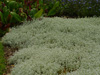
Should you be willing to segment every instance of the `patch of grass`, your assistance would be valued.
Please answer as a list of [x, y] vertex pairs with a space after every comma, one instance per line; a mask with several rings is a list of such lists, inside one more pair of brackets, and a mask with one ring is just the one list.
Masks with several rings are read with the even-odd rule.
[[0, 43], [0, 75], [2, 75], [5, 69], [6, 65], [5, 64], [5, 60], [4, 55], [3, 46], [1, 42]]

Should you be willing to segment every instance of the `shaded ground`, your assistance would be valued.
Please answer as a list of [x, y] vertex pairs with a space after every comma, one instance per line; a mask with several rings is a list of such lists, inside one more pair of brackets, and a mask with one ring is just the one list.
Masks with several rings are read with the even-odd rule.
[[5, 72], [3, 75], [7, 75], [10, 74], [11, 70], [12, 67], [13, 69], [14, 65], [13, 64], [9, 64], [7, 60], [8, 60], [10, 56], [12, 56], [14, 52], [18, 50], [18, 48], [12, 48], [8, 46], [4, 46], [4, 54], [6, 61], [6, 66], [7, 64]]

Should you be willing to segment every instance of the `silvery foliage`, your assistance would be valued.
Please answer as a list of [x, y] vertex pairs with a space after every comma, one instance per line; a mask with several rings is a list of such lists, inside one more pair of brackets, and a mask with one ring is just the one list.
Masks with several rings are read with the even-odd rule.
[[[75, 70], [79, 68], [81, 63], [81, 55], [79, 53], [70, 51], [68, 50], [57, 48], [52, 49], [43, 47], [38, 48], [34, 48], [34, 47], [35, 46], [31, 47], [27, 49], [28, 48], [18, 51], [20, 52], [16, 52], [14, 56], [10, 58], [10, 62], [12, 63], [16, 63], [17, 65], [15, 67], [12, 72], [12, 75], [51, 75], [49, 74], [53, 75], [57, 75], [58, 74], [57, 72], [64, 69], [65, 68], [69, 70]], [[25, 68], [27, 69], [24, 69]]]
[[44, 18], [41, 20], [37, 20], [30, 23], [25, 22], [24, 24], [18, 27], [14, 28], [12, 28], [10, 32], [5, 35], [2, 39], [2, 41], [4, 44], [8, 44], [12, 46], [13, 47], [18, 47], [19, 49], [19, 51], [14, 53], [14, 57], [13, 55], [9, 60], [9, 63], [14, 63], [15, 65], [15, 66], [12, 70], [11, 74], [14, 75], [58, 75], [59, 70], [63, 71], [65, 67], [67, 71], [71, 70], [70, 71], [72, 72], [66, 72], [68, 73], [65, 75], [100, 75], [100, 18], [87, 18], [69, 19], [65, 19], [56, 17], [54, 18]]

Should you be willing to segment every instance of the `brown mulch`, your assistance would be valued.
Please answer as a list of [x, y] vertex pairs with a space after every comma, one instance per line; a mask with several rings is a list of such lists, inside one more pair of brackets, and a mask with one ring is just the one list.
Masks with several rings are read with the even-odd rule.
[[18, 48], [12, 48], [9, 46], [4, 46], [4, 54], [6, 61], [6, 66], [5, 73], [2, 75], [10, 75], [11, 71], [11, 70], [14, 66], [14, 64], [9, 64], [8, 61], [9, 57], [13, 55], [15, 51], [18, 51]]

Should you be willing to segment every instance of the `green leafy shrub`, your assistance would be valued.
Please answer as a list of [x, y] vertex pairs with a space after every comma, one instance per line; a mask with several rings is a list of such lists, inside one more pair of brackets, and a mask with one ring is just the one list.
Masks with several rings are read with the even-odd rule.
[[62, 5], [61, 5], [60, 1], [56, 0], [50, 0], [52, 1], [47, 0], [49, 1], [45, 0], [44, 3], [46, 5], [45, 12], [47, 15], [45, 16], [60, 16], [61, 14], [62, 9], [61, 11], [61, 9]]
[[65, 19], [56, 17], [54, 18], [44, 18], [41, 20], [36, 20], [31, 22], [26, 23], [26, 22], [22, 25], [18, 27], [14, 28], [12, 28], [10, 32], [5, 35], [2, 39], [3, 44], [8, 44], [12, 47], [18, 47], [20, 51], [16, 52], [15, 52], [14, 56], [13, 56], [9, 59], [9, 63], [14, 63], [15, 65], [15, 66], [12, 70], [11, 74], [14, 75], [56, 75], [60, 74], [59, 71], [63, 72], [64, 68], [66, 71], [66, 75], [91, 75], [100, 74], [100, 60], [99, 62], [100, 56], [100, 18], [87, 18], [69, 19]]
[[6, 65], [5, 64], [5, 60], [4, 55], [3, 46], [1, 42], [0, 43], [0, 75], [2, 75], [5, 69]]
[[55, 1], [54, 3], [49, 4], [49, 5], [44, 3], [43, 0], [36, 0], [38, 1], [34, 0], [7, 0], [7, 1], [5, 0], [4, 1], [0, 1], [0, 34], [1, 32], [0, 37], [4, 35], [5, 33], [9, 31], [9, 27], [11, 27], [17, 25], [21, 23], [23, 23], [24, 20], [31, 21], [33, 17], [34, 18], [38, 18], [42, 16], [42, 15], [47, 16], [52, 16], [56, 14], [57, 14], [60, 9], [59, 6], [60, 6], [60, 2], [59, 1]]
[[[16, 23], [19, 24], [16, 22], [20, 22], [18, 23], [22, 22], [22, 19], [16, 11], [14, 11], [14, 9], [18, 10], [18, 7], [17, 6], [19, 4], [13, 1], [11, 2], [9, 2], [5, 3], [7, 2], [3, 3], [5, 2], [0, 2], [0, 34], [1, 32], [0, 37], [2, 36], [8, 31], [9, 27], [14, 26], [12, 25], [16, 25]], [[15, 6], [16, 5], [16, 8]]]
[[[37, 6], [35, 0], [31, 1], [33, 0], [28, 1], [28, 0], [17, 1], [15, 0], [6, 0], [8, 1], [4, 0], [6, 1], [0, 1], [0, 34], [1, 32], [0, 37], [4, 35], [5, 33], [9, 31], [9, 27], [11, 27], [17, 25], [21, 23], [25, 20], [27, 19], [29, 21], [33, 20], [31, 19], [34, 18], [38, 18], [42, 16], [43, 12], [43, 8], [42, 7], [40, 8], [35, 6]], [[40, 4], [42, 5], [42, 1], [40, 0], [41, 2]]]
[[[100, 5], [99, 7], [100, 1], [98, 0], [56, 0], [59, 1], [60, 2], [60, 6], [56, 9], [57, 11], [60, 7], [61, 9], [57, 12], [59, 13], [54, 15], [63, 16], [75, 17], [79, 17], [77, 16], [81, 17], [85, 17], [86, 16], [91, 17], [95, 15], [96, 16], [100, 16]], [[50, 4], [51, 3], [55, 1], [55, 0], [47, 0], [45, 1], [49, 6]]]

